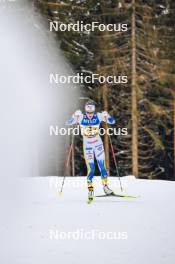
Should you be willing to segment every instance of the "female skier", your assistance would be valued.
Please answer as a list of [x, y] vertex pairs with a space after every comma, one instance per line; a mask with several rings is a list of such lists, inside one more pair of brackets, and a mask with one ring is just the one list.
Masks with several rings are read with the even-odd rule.
[[96, 158], [101, 175], [102, 182], [104, 191], [107, 196], [114, 192], [108, 187], [108, 176], [107, 171], [105, 165], [105, 155], [103, 143], [101, 138], [99, 134], [99, 129], [101, 122], [105, 122], [109, 124], [114, 124], [115, 122], [114, 118], [109, 115], [108, 112], [104, 111], [101, 113], [95, 111], [95, 103], [90, 100], [85, 105], [85, 113], [83, 113], [79, 110], [75, 111], [71, 118], [67, 121], [67, 125], [79, 124], [81, 129], [81, 134], [83, 137], [83, 144], [84, 156], [87, 168], [87, 177], [88, 193], [88, 197], [89, 201], [92, 201], [94, 196], [93, 180], [95, 167], [94, 166], [94, 156]]

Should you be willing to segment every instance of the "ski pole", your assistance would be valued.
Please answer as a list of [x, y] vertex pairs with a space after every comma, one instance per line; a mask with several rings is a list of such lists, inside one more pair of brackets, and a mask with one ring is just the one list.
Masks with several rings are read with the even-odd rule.
[[[66, 162], [65, 169], [67, 169], [69, 164], [70, 159], [73, 148], [74, 140], [72, 140], [70, 145], [69, 148], [68, 154]], [[64, 184], [66, 176], [67, 175], [64, 175], [61, 187], [59, 194], [61, 195], [63, 191]], [[75, 123], [76, 125], [78, 121], [78, 115]], [[73, 139], [74, 138], [74, 134], [72, 134]]]
[[[114, 148], [112, 142], [111, 136], [108, 134], [109, 139], [111, 147], [112, 153], [113, 158], [116, 170], [120, 185], [120, 188], [123, 193], [123, 187], [122, 186], [121, 179], [118, 168], [115, 154]], [[106, 124], [107, 128], [108, 128], [107, 122]]]
[[[70, 144], [67, 158], [66, 162], [65, 169], [67, 169], [69, 164], [70, 159], [73, 147], [73, 140], [71, 144]], [[65, 175], [64, 175], [61, 187], [59, 194], [61, 195], [62, 194], [65, 181], [66, 176], [66, 172]]]

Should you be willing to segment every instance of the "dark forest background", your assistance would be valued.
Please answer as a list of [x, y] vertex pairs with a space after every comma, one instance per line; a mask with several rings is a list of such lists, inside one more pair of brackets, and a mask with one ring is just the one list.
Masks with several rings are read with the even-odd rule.
[[[175, 9], [175, 0], [134, 0], [130, 1], [120, 0], [67, 0], [57, 1], [53, 0], [47, 1], [36, 0], [32, 2], [36, 11], [44, 16], [48, 22], [53, 21], [64, 23], [75, 23], [82, 20], [85, 24], [94, 21], [106, 24], [111, 23], [128, 23], [128, 32], [76, 32], [56, 32], [52, 33], [58, 41], [60, 47], [76, 73], [98, 73], [102, 75], [128, 75], [128, 83], [124, 85], [94, 84], [86, 84], [80, 87], [82, 97], [93, 99], [97, 104], [97, 110], [106, 110], [117, 119], [116, 127], [128, 127], [128, 136], [111, 137], [114, 147], [118, 164], [120, 175], [128, 175], [132, 174], [140, 178], [175, 180], [174, 166], [175, 160], [175, 138], [174, 134], [175, 120]], [[73, 175], [87, 175], [81, 146], [82, 138], [75, 137], [73, 156], [71, 160], [69, 173]], [[106, 166], [112, 176], [116, 174], [108, 137], [104, 137], [106, 156]], [[80, 105], [82, 111], [85, 100], [80, 100]]]

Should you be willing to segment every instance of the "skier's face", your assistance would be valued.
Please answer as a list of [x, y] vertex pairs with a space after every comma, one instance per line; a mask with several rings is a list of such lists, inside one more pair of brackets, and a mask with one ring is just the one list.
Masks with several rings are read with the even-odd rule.
[[91, 119], [93, 117], [94, 113], [95, 112], [86, 112], [87, 117]]

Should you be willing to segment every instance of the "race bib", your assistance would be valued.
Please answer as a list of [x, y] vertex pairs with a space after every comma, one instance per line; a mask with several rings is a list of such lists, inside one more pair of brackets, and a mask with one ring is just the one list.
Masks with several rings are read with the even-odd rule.
[[93, 137], [99, 134], [99, 126], [80, 126], [81, 128], [81, 135], [87, 137]]

